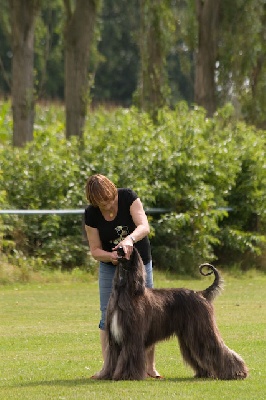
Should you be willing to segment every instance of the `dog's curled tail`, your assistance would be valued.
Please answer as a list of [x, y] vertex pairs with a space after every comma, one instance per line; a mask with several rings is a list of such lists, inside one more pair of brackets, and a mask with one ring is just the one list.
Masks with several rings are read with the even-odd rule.
[[[220, 294], [223, 289], [223, 282], [224, 282], [218, 270], [212, 265], [208, 263], [204, 263], [199, 266], [200, 273], [204, 276], [207, 276], [212, 274], [216, 275], [214, 281], [211, 286], [202, 291], [201, 292], [204, 297], [210, 302], [214, 300], [216, 296]], [[209, 271], [207, 272], [203, 272], [204, 267], [205, 268], [207, 267]]]

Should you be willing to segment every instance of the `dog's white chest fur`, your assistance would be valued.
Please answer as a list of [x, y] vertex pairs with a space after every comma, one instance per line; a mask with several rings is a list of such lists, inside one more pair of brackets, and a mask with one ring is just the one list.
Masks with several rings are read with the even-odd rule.
[[115, 315], [113, 315], [110, 328], [112, 335], [117, 343], [120, 344], [122, 341], [122, 330], [120, 325], [119, 327], [118, 320], [118, 314], [116, 310], [114, 314]]

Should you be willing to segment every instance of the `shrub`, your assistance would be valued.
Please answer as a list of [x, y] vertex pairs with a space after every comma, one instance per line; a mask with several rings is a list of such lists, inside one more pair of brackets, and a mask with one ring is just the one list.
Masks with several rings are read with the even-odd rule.
[[[265, 132], [256, 130], [235, 120], [230, 106], [223, 107], [212, 119], [207, 119], [204, 110], [196, 108], [191, 110], [185, 103], [181, 103], [173, 110], [165, 109], [160, 111], [156, 125], [146, 113], [140, 113], [135, 109], [97, 110], [88, 115], [83, 141], [74, 137], [66, 142], [62, 120], [62, 108], [55, 106], [38, 108], [34, 141], [21, 149], [14, 149], [6, 144], [0, 150], [0, 167], [3, 188], [9, 208], [30, 209], [83, 209], [86, 204], [84, 188], [87, 177], [93, 173], [104, 173], [120, 187], [131, 187], [138, 193], [146, 208], [155, 207], [169, 209], [166, 214], [151, 217], [153, 258], [157, 267], [192, 273], [196, 265], [204, 261], [224, 260], [220, 254], [231, 256], [237, 252], [245, 256], [250, 253], [257, 255], [263, 250], [265, 235], [265, 194], [266, 190], [265, 145]], [[40, 258], [50, 268], [70, 269], [76, 267], [95, 268], [88, 254], [88, 248], [82, 237], [82, 214], [36, 215], [13, 216], [3, 216], [5, 245], [3, 250], [11, 257], [17, 254]]]

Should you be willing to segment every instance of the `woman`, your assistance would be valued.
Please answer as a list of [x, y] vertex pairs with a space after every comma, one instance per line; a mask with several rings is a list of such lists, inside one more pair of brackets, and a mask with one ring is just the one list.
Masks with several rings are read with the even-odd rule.
[[[105, 362], [105, 351], [107, 344], [107, 339], [104, 325], [107, 305], [112, 289], [112, 283], [115, 271], [115, 267], [118, 263], [117, 247], [122, 246], [125, 253], [125, 257], [129, 260], [134, 244], [141, 256], [146, 269], [146, 287], [153, 287], [153, 275], [150, 245], [148, 235], [150, 230], [148, 221], [142, 203], [134, 191], [130, 189], [122, 188], [117, 189], [113, 182], [101, 174], [91, 175], [86, 184], [86, 195], [87, 199], [90, 204], [85, 211], [85, 227], [92, 256], [100, 262], [99, 267], [99, 282], [100, 300], [101, 318], [99, 326], [103, 359]], [[146, 354], [147, 376], [157, 378], [161, 378], [155, 367], [154, 356], [154, 347]], [[97, 379], [97, 372], [92, 378]]]

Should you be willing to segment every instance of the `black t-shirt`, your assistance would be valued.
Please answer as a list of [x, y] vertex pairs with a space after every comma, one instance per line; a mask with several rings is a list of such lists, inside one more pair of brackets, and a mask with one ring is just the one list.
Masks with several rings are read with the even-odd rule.
[[[125, 188], [118, 188], [118, 211], [114, 220], [110, 221], [105, 220], [99, 208], [89, 205], [85, 210], [85, 225], [98, 229], [103, 250], [111, 252], [113, 247], [114, 247], [127, 236], [134, 231], [136, 227], [132, 219], [130, 212], [130, 207], [134, 201], [138, 198], [137, 194], [133, 190]], [[144, 264], [147, 264], [151, 259], [150, 243], [147, 236], [135, 244], [140, 254]], [[112, 265], [112, 263], [107, 263]]]

